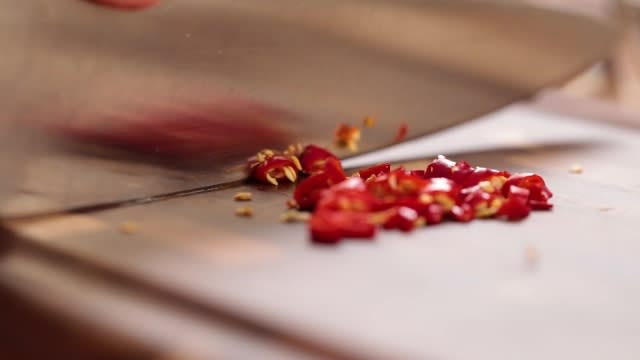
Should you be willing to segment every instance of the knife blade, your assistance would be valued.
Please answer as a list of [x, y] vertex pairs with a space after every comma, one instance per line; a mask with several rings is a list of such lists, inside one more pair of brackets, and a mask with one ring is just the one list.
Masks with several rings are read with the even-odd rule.
[[533, 94], [541, 88], [565, 80], [604, 56], [616, 32], [610, 26], [589, 18], [496, 2], [340, 0], [278, 0], [274, 2], [222, 0], [167, 2], [138, 13], [113, 12], [86, 2], [0, 1], [0, 42], [6, 47], [0, 62], [0, 173], [0, 219], [137, 199], [240, 180], [242, 160], [263, 147], [281, 148], [293, 142], [329, 144], [336, 124], [344, 122], [358, 123], [365, 115], [377, 116], [378, 126], [364, 133], [358, 154], [390, 145], [400, 123], [408, 124], [410, 139], [449, 127]]

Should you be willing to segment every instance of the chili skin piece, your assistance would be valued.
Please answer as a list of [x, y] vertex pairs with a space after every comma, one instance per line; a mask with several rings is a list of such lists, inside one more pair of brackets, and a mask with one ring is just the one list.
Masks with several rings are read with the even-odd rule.
[[325, 167], [325, 164], [328, 159], [332, 158], [338, 160], [337, 156], [332, 153], [326, 149], [315, 145], [309, 145], [305, 147], [300, 155], [300, 161], [303, 172], [313, 175], [324, 171]]

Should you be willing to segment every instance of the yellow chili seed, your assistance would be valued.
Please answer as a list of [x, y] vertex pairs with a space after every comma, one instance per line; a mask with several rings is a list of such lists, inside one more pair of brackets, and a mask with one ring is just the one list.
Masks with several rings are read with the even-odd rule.
[[248, 201], [252, 200], [252, 193], [250, 192], [239, 192], [234, 195], [234, 200], [237, 201]]

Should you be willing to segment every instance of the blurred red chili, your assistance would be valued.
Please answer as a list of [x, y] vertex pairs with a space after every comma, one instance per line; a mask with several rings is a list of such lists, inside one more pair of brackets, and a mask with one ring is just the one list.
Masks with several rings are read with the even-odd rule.
[[460, 205], [456, 205], [451, 209], [450, 213], [453, 219], [459, 222], [470, 222], [474, 217], [474, 209], [468, 204], [464, 203]]
[[519, 220], [528, 216], [532, 208], [528, 204], [528, 200], [531, 192], [528, 189], [512, 185], [508, 191], [508, 195], [498, 213], [501, 216], [505, 216], [509, 220]]
[[335, 155], [326, 149], [315, 145], [309, 145], [305, 147], [300, 156], [300, 161], [302, 169], [305, 173], [310, 174], [315, 174], [324, 171], [326, 161], [330, 158], [337, 159]]
[[320, 196], [321, 191], [341, 182], [347, 178], [338, 160], [333, 158], [328, 158], [325, 162], [324, 171], [311, 176], [300, 182], [294, 191], [294, 199], [300, 209], [305, 210], [309, 210], [314, 208]]
[[438, 177], [451, 178], [452, 170], [451, 170], [456, 163], [442, 155], [439, 155], [427, 165], [425, 172], [424, 177], [429, 178], [434, 178]]
[[358, 173], [361, 178], [365, 180], [372, 176], [376, 176], [384, 174], [388, 174], [390, 171], [390, 167], [391, 167], [390, 163], [382, 163], [359, 171]]
[[403, 123], [404, 124], [401, 124], [395, 137], [394, 138], [393, 142], [399, 142], [403, 140], [407, 137], [408, 131], [409, 130], [408, 125]]
[[396, 229], [400, 230], [404, 232], [408, 232], [414, 229], [418, 220], [418, 213], [413, 209], [408, 207], [400, 206], [392, 209], [389, 216], [383, 224], [383, 228], [388, 229]]
[[481, 167], [476, 167], [466, 174], [463, 179], [460, 179], [459, 183], [463, 188], [473, 186], [477, 184], [482, 181], [489, 181], [493, 178], [497, 177], [501, 177], [505, 179], [510, 177], [510, 173], [506, 171], [502, 171], [494, 169]]
[[249, 160], [248, 165], [251, 178], [264, 183], [270, 183], [277, 186], [279, 180], [286, 178], [292, 182], [296, 182], [299, 170], [295, 161], [292, 157], [281, 155], [277, 155], [268, 150], [266, 156], [263, 151]]
[[507, 179], [502, 188], [503, 196], [508, 197], [511, 187], [515, 185], [515, 186], [529, 190], [530, 194], [529, 193], [528, 203], [533, 207], [537, 209], [549, 209], [553, 207], [548, 201], [553, 196], [552, 192], [548, 189], [544, 180], [541, 176], [531, 173], [524, 173], [520, 174], [515, 174]]
[[325, 210], [314, 213], [309, 223], [312, 241], [318, 243], [335, 244], [345, 237], [370, 239], [374, 237], [376, 232], [376, 225], [370, 221], [368, 214], [355, 212], [338, 212]]

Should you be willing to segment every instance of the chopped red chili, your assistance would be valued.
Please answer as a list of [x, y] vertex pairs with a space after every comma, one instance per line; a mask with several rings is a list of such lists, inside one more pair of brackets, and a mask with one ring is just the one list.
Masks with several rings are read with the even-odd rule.
[[460, 222], [469, 222], [476, 218], [500, 217], [509, 220], [517, 220], [527, 217], [532, 210], [549, 209], [553, 206], [549, 201], [552, 195], [542, 178], [534, 174], [511, 174], [505, 171], [473, 166], [463, 161], [454, 162], [441, 155], [429, 163], [425, 170], [406, 170], [402, 167], [391, 171], [390, 164], [384, 163], [359, 171], [357, 176], [347, 178], [337, 158], [322, 148], [308, 147], [304, 150], [314, 159], [320, 159], [321, 169], [317, 164], [309, 172], [314, 174], [299, 183], [294, 192], [294, 201], [301, 210], [313, 210], [309, 225], [313, 242], [336, 243], [345, 238], [372, 238], [378, 226], [388, 229], [396, 229], [407, 232], [421, 225], [434, 225], [448, 219]]
[[260, 182], [273, 184], [277, 186], [279, 180], [285, 179], [285, 178], [292, 182], [296, 182], [300, 169], [300, 165], [296, 157], [292, 155], [288, 156], [277, 154], [271, 150], [263, 150], [249, 160], [248, 165], [249, 176], [254, 179]]
[[370, 178], [372, 176], [376, 176], [380, 175], [387, 174], [390, 172], [390, 167], [391, 167], [390, 163], [382, 163], [359, 171], [358, 174], [362, 179], [366, 180]]
[[395, 142], [399, 142], [403, 140], [407, 137], [408, 131], [408, 125], [406, 124], [401, 124], [395, 137], [393, 141], [395, 144]]
[[299, 209], [306, 210], [310, 210], [314, 208], [320, 197], [321, 191], [328, 188], [333, 185], [338, 184], [342, 185], [341, 182], [347, 178], [338, 160], [334, 158], [329, 158], [325, 163], [325, 170], [309, 177], [299, 183], [294, 192], [294, 199]]
[[414, 229], [418, 221], [418, 213], [413, 209], [408, 207], [400, 206], [392, 208], [390, 214], [386, 220], [383, 224], [383, 228], [388, 229], [396, 229], [400, 230], [404, 232], [408, 232]]
[[340, 124], [336, 130], [336, 139], [335, 141], [337, 146], [341, 147], [345, 147], [352, 151], [357, 151], [358, 147], [358, 143], [360, 140], [361, 135], [361, 131], [359, 127], [353, 126], [346, 124]]
[[531, 192], [527, 189], [513, 185], [511, 185], [507, 197], [497, 215], [504, 216], [509, 220], [519, 220], [528, 216], [532, 208], [528, 204], [528, 200]]
[[474, 219], [474, 211], [470, 204], [463, 203], [463, 204], [453, 206], [450, 213], [453, 219], [459, 222], [469, 222]]
[[522, 174], [515, 174], [507, 179], [502, 188], [502, 192], [505, 197], [508, 197], [513, 186], [526, 189], [530, 192], [527, 203], [530, 206], [535, 209], [546, 210], [550, 209], [554, 206], [548, 200], [553, 196], [552, 192], [548, 189], [544, 180], [542, 177], [536, 174], [528, 173], [524, 173]]
[[312, 240], [317, 243], [324, 243], [331, 244], [339, 242], [343, 237], [370, 239], [374, 237], [376, 232], [376, 225], [370, 220], [370, 216], [366, 213], [348, 212], [338, 212], [325, 210], [315, 212], [309, 222], [309, 224]]
[[307, 145], [303, 150], [300, 156], [300, 163], [303, 171], [308, 174], [315, 174], [324, 171], [325, 166], [325, 162], [330, 158], [337, 159], [337, 156], [332, 153], [326, 149], [318, 146], [312, 145]]

